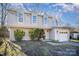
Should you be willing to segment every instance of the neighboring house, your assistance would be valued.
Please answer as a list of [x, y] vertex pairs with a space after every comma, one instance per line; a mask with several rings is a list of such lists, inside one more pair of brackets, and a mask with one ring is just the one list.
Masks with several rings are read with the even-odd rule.
[[74, 28], [72, 32], [71, 31], [72, 36], [71, 34], [72, 39], [79, 39], [79, 28]]
[[75, 39], [79, 39], [79, 32], [73, 32], [73, 38]]
[[69, 28], [63, 27], [52, 27], [52, 21], [54, 20], [53, 17], [48, 15], [42, 14], [37, 13], [23, 10], [19, 9], [21, 10], [12, 9], [8, 9], [8, 14], [7, 15], [5, 23], [6, 21], [6, 27], [7, 25], [10, 35], [10, 40], [14, 41], [15, 39], [14, 35], [14, 31], [17, 29], [21, 29], [25, 32], [25, 36], [24, 36], [23, 40], [30, 40], [29, 34], [29, 30], [33, 28], [37, 28], [44, 29], [45, 33], [45, 40], [55, 40], [53, 39], [58, 40], [62, 42], [63, 41], [68, 41], [69, 40], [69, 36], [70, 32], [69, 34]]

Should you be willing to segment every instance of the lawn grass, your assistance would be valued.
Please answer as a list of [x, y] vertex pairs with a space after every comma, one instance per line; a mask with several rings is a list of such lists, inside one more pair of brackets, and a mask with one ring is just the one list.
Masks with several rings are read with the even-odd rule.
[[[61, 45], [52, 45], [45, 43], [47, 42], [37, 41], [24, 41], [20, 42], [14, 42], [21, 46], [23, 51], [29, 56], [55, 56], [68, 55], [68, 56], [71, 55], [73, 55], [69, 53], [73, 52], [71, 53], [75, 52], [73, 51], [78, 47], [75, 47], [71, 45], [67, 44]], [[66, 49], [69, 49], [69, 51], [66, 51]]]
[[79, 40], [69, 40], [72, 42], [79, 42]]

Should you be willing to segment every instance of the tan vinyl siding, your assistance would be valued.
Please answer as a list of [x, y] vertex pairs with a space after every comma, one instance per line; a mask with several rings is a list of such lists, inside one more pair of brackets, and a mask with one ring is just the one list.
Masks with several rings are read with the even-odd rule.
[[48, 25], [51, 26], [52, 26], [52, 17], [48, 17]]
[[24, 16], [24, 24], [26, 25], [30, 25], [31, 23], [31, 14], [25, 13]]

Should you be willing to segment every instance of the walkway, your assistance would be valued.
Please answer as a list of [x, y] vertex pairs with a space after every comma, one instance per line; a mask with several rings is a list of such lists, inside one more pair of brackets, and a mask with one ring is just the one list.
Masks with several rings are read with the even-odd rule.
[[79, 43], [69, 42], [57, 43], [49, 42], [45, 42], [52, 45], [59, 45], [68, 44], [76, 46], [79, 46]]

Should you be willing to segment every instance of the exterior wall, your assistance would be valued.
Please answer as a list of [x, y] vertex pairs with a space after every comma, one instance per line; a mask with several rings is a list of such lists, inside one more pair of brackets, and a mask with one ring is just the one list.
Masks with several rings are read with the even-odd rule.
[[[60, 28], [62, 29], [56, 28], [52, 30], [51, 33], [52, 36], [51, 37], [52, 39], [60, 41], [60, 42], [67, 41], [69, 40], [70, 32], [69, 34], [69, 29], [64, 29]], [[67, 33], [67, 34], [64, 33], [68, 32]], [[62, 33], [61, 34], [61, 32], [62, 32]]]
[[[46, 41], [57, 40], [61, 42], [66, 41], [70, 40], [69, 39], [69, 31], [65, 29], [55, 29], [51, 30], [47, 29], [44, 29], [45, 33], [45, 39]], [[24, 40], [30, 40], [29, 33], [28, 34], [29, 30], [30, 29], [24, 28], [9, 28], [10, 34], [10, 40], [14, 41], [15, 39], [14, 34], [14, 30], [18, 29], [22, 29], [25, 33], [25, 35], [23, 39]], [[60, 36], [62, 35], [57, 32], [62, 32], [60, 31], [64, 32], [68, 32], [68, 39], [66, 40], [62, 40], [59, 38], [64, 38]]]
[[24, 29], [25, 35], [23, 39], [24, 40], [31, 40], [29, 36], [29, 29]]
[[49, 36], [49, 31], [48, 30], [44, 30], [45, 34], [45, 40], [49, 40], [50, 39]]
[[58, 30], [57, 28], [57, 30], [58, 32], [61, 32], [59, 33], [58, 34], [59, 37], [56, 38], [59, 39], [57, 38], [61, 39], [58, 41], [68, 41], [70, 36], [69, 30], [67, 29], [59, 29], [59, 31]]
[[52, 26], [52, 22], [53, 18], [52, 17], [48, 17], [48, 24], [51, 28]]
[[73, 38], [77, 38], [76, 39], [79, 37], [79, 33], [73, 33]]
[[[29, 30], [31, 29], [25, 28], [9, 28], [9, 35], [10, 33], [9, 37], [10, 35], [10, 40], [15, 41], [14, 32], [16, 29], [19, 29], [24, 31], [25, 33], [25, 35], [22, 40], [31, 40], [29, 36]], [[46, 29], [44, 29], [45, 33], [45, 40], [48, 41], [50, 40], [50, 31]]]
[[9, 28], [10, 38], [10, 40], [15, 41], [14, 32], [16, 29], [19, 29], [24, 31], [25, 33], [25, 35], [22, 40], [30, 40], [29, 33], [28, 34], [29, 30], [30, 29], [18, 28]]
[[31, 24], [31, 14], [27, 13], [25, 13], [24, 16], [24, 23], [26, 26]]
[[[24, 13], [24, 12], [20, 12], [23, 13], [23, 22], [21, 23], [18, 22], [18, 19], [17, 20], [16, 11], [8, 11], [9, 12], [6, 18], [7, 27], [9, 28], [9, 31], [10, 31], [10, 38], [11, 40], [15, 40], [15, 38], [14, 38], [14, 30], [18, 29], [19, 28], [19, 29], [23, 29], [25, 31], [25, 37], [23, 38], [23, 40], [30, 40], [28, 32], [30, 30], [28, 28], [41, 28], [44, 29], [46, 38], [47, 40], [50, 39], [53, 40], [54, 38], [55, 40], [59, 40], [59, 38], [61, 38], [60, 34], [58, 32], [68, 32], [68, 34], [69, 34], [69, 30], [68, 29], [64, 29], [64, 28], [62, 29], [62, 28], [56, 28], [56, 29], [55, 28], [52, 28], [52, 20], [54, 19], [52, 17], [48, 17], [48, 24], [46, 25], [43, 24], [43, 20], [45, 19], [43, 18], [44, 17], [44, 15], [39, 15], [34, 13]], [[32, 15], [36, 15], [36, 23], [35, 24], [32, 24]], [[48, 30], [48, 29], [51, 29], [51, 30]], [[69, 38], [69, 35], [68, 35], [68, 38]], [[59, 31], [57, 32], [57, 31]], [[13, 27], [14, 27], [14, 28]]]
[[43, 25], [43, 16], [38, 15], [37, 17], [37, 21], [38, 27], [42, 27]]
[[14, 32], [14, 30], [10, 28], [8, 29], [9, 31], [9, 37], [11, 41], [15, 41]]
[[54, 40], [55, 38], [55, 33], [54, 29], [51, 29], [50, 31], [49, 38], [50, 36], [50, 40]]
[[7, 22], [7, 26], [16, 24], [17, 22], [16, 12], [9, 12], [6, 18]]
[[73, 36], [75, 38], [77, 38], [77, 33], [74, 33]]
[[[43, 19], [44, 15], [39, 15], [35, 13], [26, 13], [19, 11], [18, 12], [21, 12], [23, 15], [23, 22], [19, 23], [21, 22], [18, 22], [18, 19], [16, 14], [17, 12], [12, 10], [11, 10], [7, 12], [9, 13], [8, 14], [6, 18], [7, 27], [9, 28], [10, 36], [10, 38], [12, 41], [15, 40], [14, 35], [14, 30], [16, 30], [18, 28], [23, 29], [25, 32], [26, 33], [24, 38], [22, 39], [25, 40], [30, 40], [28, 33], [28, 29], [29, 30], [28, 28], [37, 28], [47, 29], [51, 28], [52, 22], [52, 17], [48, 17], [48, 24], [46, 25], [43, 24], [44, 17]], [[32, 22], [32, 16], [35, 15], [36, 17], [36, 23], [34, 25]], [[45, 31], [46, 39], [49, 39], [49, 31], [48, 33], [46, 29]], [[25, 29], [24, 30], [24, 28], [25, 28]]]
[[[23, 13], [23, 22], [19, 23], [21, 22], [18, 22], [18, 19], [16, 15], [16, 11], [9, 11], [9, 12], [6, 18], [7, 22], [7, 26], [12, 27], [19, 27], [32, 28], [51, 28], [52, 23], [51, 25], [52, 21], [52, 17], [49, 17], [48, 20], [48, 24], [46, 25], [43, 24], [43, 19], [44, 21], [43, 16], [45, 15], [40, 15], [36, 14], [32, 13], [34, 14], [30, 13], [28, 13], [20, 12]], [[36, 23], [34, 24], [32, 24], [32, 15], [36, 15]]]

